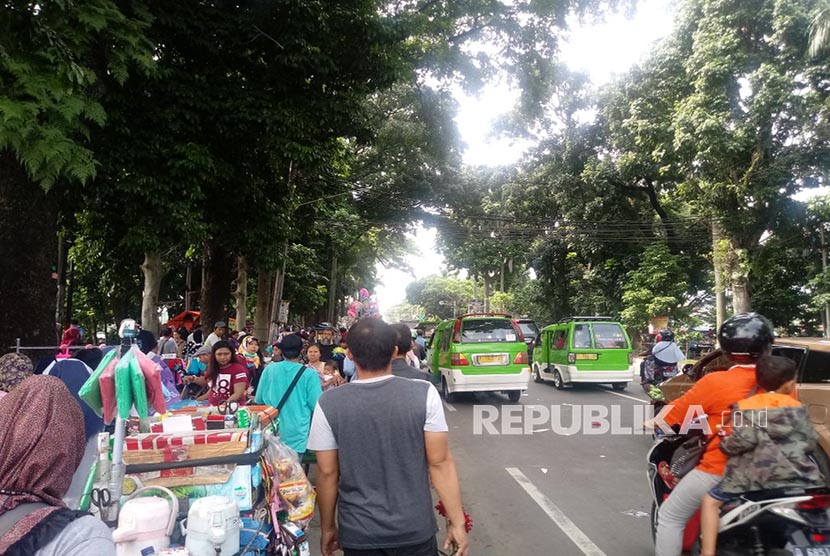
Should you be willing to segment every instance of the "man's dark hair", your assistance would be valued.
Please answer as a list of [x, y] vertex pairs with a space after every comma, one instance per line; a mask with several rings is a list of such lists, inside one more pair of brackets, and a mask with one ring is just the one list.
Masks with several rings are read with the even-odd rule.
[[141, 350], [144, 354], [148, 354], [152, 350], [158, 346], [158, 342], [154, 334], [148, 330], [141, 330], [138, 334], [136, 338], [136, 342]]
[[164, 337], [168, 337], [172, 335], [173, 329], [169, 327], [163, 327], [160, 332], [160, 335]]
[[412, 341], [410, 328], [406, 324], [400, 323], [392, 326], [398, 336], [396, 344], [398, 351], [398, 356], [405, 356], [412, 349], [411, 346]]
[[781, 356], [773, 356], [769, 355], [760, 357], [757, 362], [756, 373], [756, 378], [759, 386], [769, 392], [775, 391], [784, 384], [796, 378], [796, 373], [797, 367], [795, 361], [789, 358]]
[[359, 320], [350, 330], [348, 336], [348, 344], [356, 365], [359, 369], [370, 372], [386, 370], [390, 363], [395, 346], [398, 340], [398, 334], [391, 326], [379, 319], [371, 318]]

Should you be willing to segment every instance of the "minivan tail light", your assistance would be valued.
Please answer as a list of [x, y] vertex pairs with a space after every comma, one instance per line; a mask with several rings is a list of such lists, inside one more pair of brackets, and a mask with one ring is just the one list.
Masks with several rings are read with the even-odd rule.
[[800, 510], [813, 510], [826, 509], [830, 508], [830, 495], [826, 494], [821, 495], [814, 495], [811, 499], [801, 502], [796, 505], [796, 508]]
[[574, 353], [569, 353], [568, 356], [568, 363], [571, 364], [575, 364], [576, 360], [576, 354]]
[[463, 353], [453, 353], [451, 356], [451, 362], [452, 366], [465, 366], [469, 365], [469, 361]]
[[634, 354], [632, 350], [630, 353], [629, 351], [628, 357], [629, 365], [632, 365], [634, 362]]
[[520, 351], [515, 357], [513, 363], [519, 365], [519, 364], [524, 365], [528, 364], [528, 355], [526, 351]]

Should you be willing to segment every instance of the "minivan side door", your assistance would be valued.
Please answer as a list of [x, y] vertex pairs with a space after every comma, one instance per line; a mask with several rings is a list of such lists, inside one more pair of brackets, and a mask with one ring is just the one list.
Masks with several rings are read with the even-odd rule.
[[451, 359], [450, 350], [451, 344], [452, 326], [447, 326], [442, 329], [435, 332], [437, 336], [440, 332], [440, 337], [438, 339], [438, 366], [446, 368], [450, 367]]
[[553, 365], [567, 365], [568, 361], [568, 357], [567, 357], [569, 345], [568, 339], [569, 331], [569, 327], [556, 328], [552, 333], [550, 341], [550, 355], [548, 359], [552, 366], [548, 371], [553, 372]]

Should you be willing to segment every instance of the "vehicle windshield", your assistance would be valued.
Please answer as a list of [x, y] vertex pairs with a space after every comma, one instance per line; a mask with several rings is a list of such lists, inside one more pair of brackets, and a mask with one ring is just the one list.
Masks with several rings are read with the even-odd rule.
[[462, 321], [461, 342], [468, 343], [514, 342], [518, 341], [518, 334], [512, 322], [506, 319], [476, 319]]
[[608, 323], [610, 324], [593, 324], [593, 329], [594, 343], [596, 348], [601, 349], [624, 349], [628, 348], [628, 343], [625, 335], [620, 325]]
[[519, 322], [518, 324], [522, 333], [526, 340], [530, 340], [535, 339], [538, 335], [538, 329], [534, 323], [524, 322]]

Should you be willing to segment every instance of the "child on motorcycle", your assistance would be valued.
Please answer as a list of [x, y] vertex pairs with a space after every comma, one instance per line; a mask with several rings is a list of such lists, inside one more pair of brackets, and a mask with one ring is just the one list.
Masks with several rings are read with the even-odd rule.
[[720, 450], [729, 457], [723, 480], [702, 499], [701, 525], [702, 543], [701, 556], [715, 556], [719, 523], [720, 509], [724, 503], [749, 492], [786, 487], [815, 487], [823, 485], [821, 474], [815, 462], [807, 457], [817, 444], [817, 436], [812, 426], [805, 407], [791, 396], [795, 389], [796, 363], [786, 357], [766, 356], [757, 360], [757, 385], [766, 392], [738, 401], [731, 415], [731, 434], [727, 435], [723, 426], [718, 433], [721, 437]]

